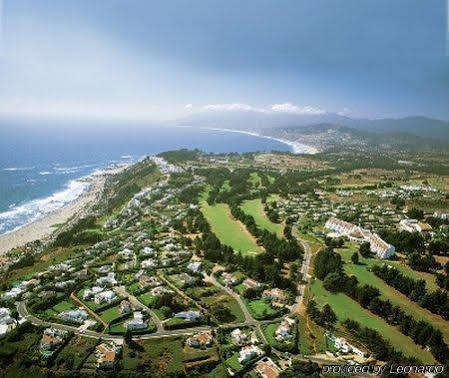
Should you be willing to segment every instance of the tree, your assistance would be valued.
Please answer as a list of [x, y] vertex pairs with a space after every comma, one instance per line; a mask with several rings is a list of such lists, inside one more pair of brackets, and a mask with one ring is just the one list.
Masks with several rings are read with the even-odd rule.
[[361, 256], [366, 258], [370, 256], [371, 252], [370, 242], [365, 242], [360, 245], [359, 250]]
[[331, 273], [329, 273], [324, 280], [323, 283], [324, 288], [329, 291], [333, 293], [337, 292], [342, 291], [343, 288], [345, 283], [345, 278], [342, 274], [335, 272]]
[[327, 305], [324, 305], [321, 315], [323, 323], [329, 326], [333, 326], [335, 323], [337, 319], [336, 315], [332, 309], [329, 304], [325, 304]]
[[352, 264], [356, 264], [356, 266], [359, 262], [359, 255], [357, 251], [356, 252], [355, 251], [351, 257], [351, 261], [354, 263]]

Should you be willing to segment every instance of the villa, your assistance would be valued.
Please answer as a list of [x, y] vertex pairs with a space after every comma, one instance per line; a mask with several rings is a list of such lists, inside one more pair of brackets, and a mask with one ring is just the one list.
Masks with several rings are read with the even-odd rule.
[[194, 335], [187, 339], [187, 344], [192, 347], [198, 348], [202, 348], [209, 347], [212, 345], [213, 339], [211, 332], [201, 332], [199, 333]]
[[97, 369], [113, 369], [118, 361], [118, 355], [121, 349], [121, 347], [113, 342], [112, 341], [108, 342], [105, 342], [97, 346], [95, 350], [95, 355], [97, 359]]
[[114, 301], [117, 297], [115, 293], [111, 290], [107, 290], [99, 293], [94, 296], [94, 302], [98, 304], [103, 303], [110, 303]]
[[235, 328], [231, 333], [231, 338], [234, 344], [237, 345], [242, 345], [246, 343], [248, 338], [248, 336], [243, 332], [242, 332], [240, 328]]
[[7, 308], [0, 308], [0, 338], [4, 337], [7, 333], [16, 327], [17, 323], [17, 321], [13, 318], [11, 316], [10, 310]]
[[295, 321], [292, 319], [287, 317], [283, 320], [275, 332], [275, 336], [276, 340], [281, 341], [285, 341], [291, 339], [293, 336], [292, 332], [295, 325]]
[[122, 300], [120, 304], [119, 311], [122, 314], [126, 314], [131, 312], [132, 310], [131, 304], [130, 302], [126, 300]]
[[135, 311], [133, 315], [133, 319], [130, 320], [125, 323], [125, 327], [130, 330], [136, 330], [143, 329], [147, 328], [147, 323], [146, 323], [143, 318], [143, 314], [139, 311]]
[[95, 286], [90, 289], [88, 289], [84, 290], [83, 296], [83, 300], [91, 300], [99, 293], [105, 290], [104, 288], [96, 286]]
[[253, 289], [258, 288], [262, 285], [260, 283], [252, 279], [248, 278], [243, 281], [243, 285], [247, 287]]
[[168, 289], [163, 286], [157, 286], [151, 290], [151, 295], [156, 296], [160, 296], [164, 294], [172, 294], [173, 292], [172, 290]]
[[149, 259], [143, 260], [141, 263], [141, 267], [144, 269], [149, 269], [157, 267], [157, 264], [155, 260], [151, 258]]
[[399, 225], [399, 229], [402, 230], [413, 233], [414, 232], [420, 232], [418, 233], [428, 232], [432, 230], [432, 227], [427, 223], [422, 223], [415, 219], [404, 219], [400, 221]]
[[192, 262], [187, 265], [187, 269], [191, 271], [193, 273], [200, 273], [201, 271], [201, 266], [202, 266], [201, 262]]
[[177, 318], [186, 319], [184, 320], [192, 321], [196, 321], [202, 318], [202, 314], [198, 311], [184, 311], [182, 312], [176, 313], [174, 316]]
[[68, 335], [68, 331], [50, 328], [45, 329], [41, 340], [40, 347], [40, 351], [43, 357], [46, 358], [50, 357], [64, 342]]
[[274, 288], [270, 290], [264, 290], [262, 294], [263, 297], [269, 298], [272, 300], [282, 303], [286, 302], [288, 298], [284, 291], [278, 288]]
[[278, 377], [280, 373], [280, 369], [279, 368], [269, 357], [266, 357], [257, 362], [257, 363], [255, 367], [255, 370], [261, 378], [276, 378]]
[[257, 346], [253, 345], [247, 345], [242, 348], [239, 353], [238, 361], [241, 363], [245, 363], [251, 360], [256, 357], [261, 356], [263, 355], [263, 351]]
[[222, 278], [224, 282], [227, 286], [233, 286], [238, 284], [239, 282], [239, 280], [233, 276], [233, 274], [226, 272], [225, 271], [222, 275]]
[[110, 272], [107, 276], [104, 276], [97, 279], [96, 282], [99, 285], [110, 285], [112, 286], [117, 284], [117, 280], [115, 278], [115, 274], [114, 272]]
[[86, 311], [86, 310], [79, 308], [79, 309], [63, 311], [57, 316], [63, 320], [82, 324], [86, 320], [88, 319], [88, 315]]

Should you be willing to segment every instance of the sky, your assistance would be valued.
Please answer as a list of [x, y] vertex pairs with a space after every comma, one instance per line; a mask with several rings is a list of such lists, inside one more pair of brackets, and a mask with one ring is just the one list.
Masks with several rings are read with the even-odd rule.
[[0, 117], [42, 119], [123, 119], [154, 121], [181, 118], [194, 112], [248, 110], [263, 112], [314, 113], [330, 112], [365, 118], [395, 117], [422, 115], [449, 120], [449, 74], [447, 0], [191, 0], [3, 0], [0, 35]]

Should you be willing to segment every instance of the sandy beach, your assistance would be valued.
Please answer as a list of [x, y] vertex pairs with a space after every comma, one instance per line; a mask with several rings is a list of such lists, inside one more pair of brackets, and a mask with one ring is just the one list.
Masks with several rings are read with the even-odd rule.
[[315, 154], [319, 152], [319, 151], [316, 147], [308, 145], [295, 141], [286, 140], [286, 139], [277, 138], [261, 134], [255, 132], [240, 130], [222, 128], [206, 127], [200, 127], [203, 129], [221, 131], [231, 132], [249, 135], [258, 137], [277, 141], [287, 145], [291, 147], [294, 154]]
[[105, 174], [89, 176], [86, 180], [90, 183], [89, 189], [74, 201], [58, 210], [41, 219], [27, 225], [17, 230], [0, 236], [0, 255], [5, 253], [12, 249], [36, 240], [41, 240], [50, 236], [55, 230], [57, 225], [64, 223], [73, 217], [77, 217], [83, 214], [85, 210], [94, 204], [101, 194], [106, 178]]

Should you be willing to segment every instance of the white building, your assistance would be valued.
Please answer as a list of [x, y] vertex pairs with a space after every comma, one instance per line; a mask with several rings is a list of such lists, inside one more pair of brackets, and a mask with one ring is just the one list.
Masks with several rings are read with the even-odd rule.
[[190, 321], [194, 321], [198, 320], [202, 318], [202, 314], [198, 311], [185, 311], [177, 313], [174, 315], [177, 319], [178, 318], [184, 319]]
[[200, 273], [201, 269], [201, 262], [192, 262], [187, 265], [187, 269], [194, 273]]
[[247, 345], [249, 346], [245, 346], [240, 350], [238, 360], [240, 363], [244, 363], [249, 361], [252, 359], [263, 355], [263, 351], [257, 346], [253, 345]]
[[117, 281], [115, 277], [115, 273], [113, 272], [111, 272], [106, 275], [108, 276], [99, 277], [96, 281], [97, 284], [100, 285], [116, 285], [117, 283]]
[[295, 321], [293, 319], [286, 317], [281, 323], [275, 332], [275, 336], [276, 340], [281, 341], [287, 341], [293, 337], [293, 330], [295, 325]]
[[101, 287], [95, 286], [90, 289], [85, 289], [83, 295], [83, 299], [86, 300], [92, 300], [95, 296], [97, 294], [105, 290], [103, 289], [105, 288]]
[[4, 336], [10, 331], [17, 326], [17, 321], [11, 317], [10, 309], [6, 308], [0, 308], [0, 338]]
[[143, 329], [147, 328], [147, 324], [144, 320], [143, 315], [141, 312], [137, 311], [133, 313], [133, 319], [130, 320], [125, 323], [125, 327], [130, 330], [136, 330]]
[[157, 264], [155, 260], [151, 258], [149, 259], [143, 260], [141, 263], [141, 267], [144, 269], [149, 269], [157, 267]]
[[80, 309], [70, 310], [64, 311], [59, 314], [58, 317], [64, 320], [78, 323], [82, 324], [86, 320], [88, 319], [88, 315], [86, 311], [86, 310], [79, 308]]
[[395, 251], [395, 247], [387, 243], [378, 236], [378, 235], [353, 224], [336, 218], [329, 218], [324, 227], [330, 230], [341, 236], [345, 236], [354, 241], [359, 243], [366, 242], [370, 243], [370, 248], [373, 253], [375, 253], [378, 258], [383, 259], [391, 257]]
[[111, 290], [106, 290], [94, 295], [94, 302], [98, 304], [103, 303], [110, 303], [114, 301], [117, 297], [115, 293]]
[[433, 229], [432, 228], [429, 224], [420, 222], [418, 220], [414, 219], [404, 219], [400, 221], [399, 226], [400, 229], [411, 233], [416, 232], [422, 233], [423, 232], [430, 231]]

